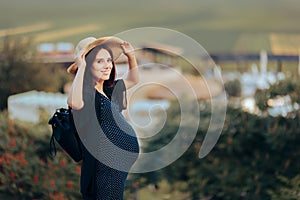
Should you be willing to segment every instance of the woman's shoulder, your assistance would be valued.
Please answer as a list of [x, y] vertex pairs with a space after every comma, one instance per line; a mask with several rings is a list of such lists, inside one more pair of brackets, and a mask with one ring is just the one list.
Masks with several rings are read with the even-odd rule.
[[126, 89], [125, 86], [125, 84], [124, 79], [117, 79], [115, 82], [114, 87], [117, 88], [121, 89], [122, 90]]

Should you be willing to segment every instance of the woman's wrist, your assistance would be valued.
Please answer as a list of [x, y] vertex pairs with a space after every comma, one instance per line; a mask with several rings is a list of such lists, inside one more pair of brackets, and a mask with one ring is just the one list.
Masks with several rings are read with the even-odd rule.
[[131, 53], [124, 54], [126, 55], [128, 60], [132, 60], [136, 59], [135, 53], [133, 52]]

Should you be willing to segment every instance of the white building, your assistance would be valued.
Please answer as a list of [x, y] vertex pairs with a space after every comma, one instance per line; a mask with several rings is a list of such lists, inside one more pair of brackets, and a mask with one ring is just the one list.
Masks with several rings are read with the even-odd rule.
[[57, 108], [62, 107], [67, 107], [67, 95], [59, 93], [55, 93], [39, 92], [34, 90], [10, 96], [9, 95], [8, 102], [8, 110], [9, 118], [29, 122], [37, 123], [40, 119], [41, 110], [46, 111], [50, 116], [54, 113]]

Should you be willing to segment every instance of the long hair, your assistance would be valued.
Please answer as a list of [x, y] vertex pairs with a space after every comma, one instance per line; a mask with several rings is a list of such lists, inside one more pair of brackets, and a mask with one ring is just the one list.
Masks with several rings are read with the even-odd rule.
[[97, 46], [87, 53], [85, 57], [86, 63], [86, 67], [84, 75], [84, 83], [90, 85], [92, 84], [92, 80], [91, 67], [96, 57], [96, 54], [102, 49], [104, 49], [108, 51], [113, 61], [112, 64], [112, 68], [109, 79], [104, 81], [104, 86], [110, 88], [114, 86], [115, 79], [116, 75], [115, 65], [113, 55], [111, 49], [104, 45], [100, 45], [98, 46]]

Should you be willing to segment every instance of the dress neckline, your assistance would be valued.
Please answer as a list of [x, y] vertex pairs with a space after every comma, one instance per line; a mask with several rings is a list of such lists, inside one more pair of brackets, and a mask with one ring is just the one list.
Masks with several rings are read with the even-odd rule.
[[106, 95], [101, 92], [100, 92], [97, 90], [96, 89], [97, 93], [98, 93], [103, 97], [108, 100], [110, 101], [110, 100]]

